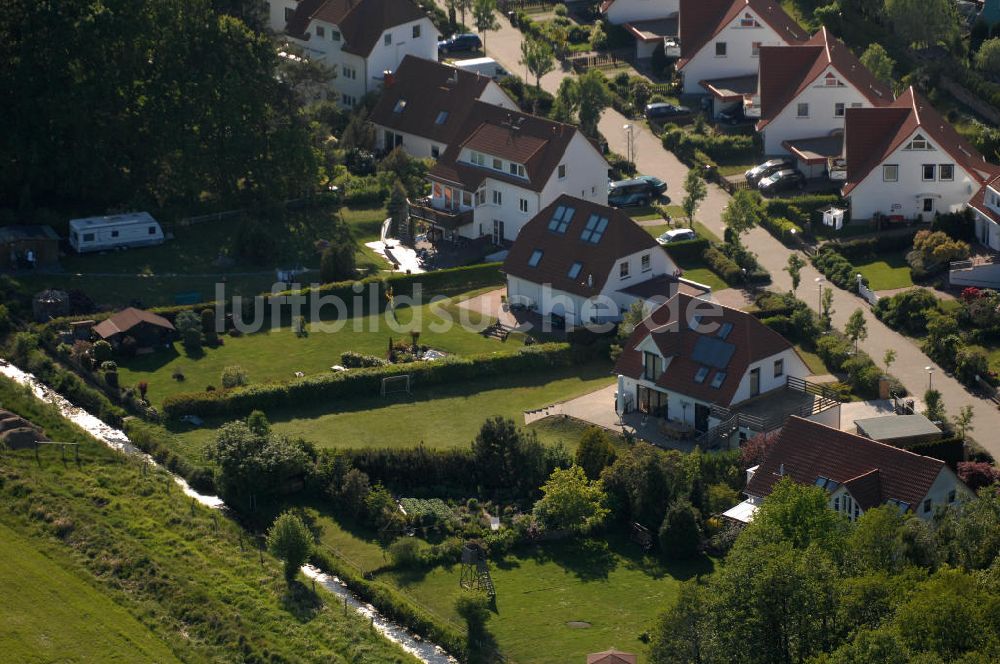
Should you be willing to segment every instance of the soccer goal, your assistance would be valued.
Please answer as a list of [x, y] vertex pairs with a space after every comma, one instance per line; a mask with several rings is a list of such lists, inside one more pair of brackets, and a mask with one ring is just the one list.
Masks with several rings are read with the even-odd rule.
[[381, 388], [381, 394], [383, 397], [397, 393], [410, 393], [410, 374], [402, 374], [402, 375], [386, 377], [382, 379]]

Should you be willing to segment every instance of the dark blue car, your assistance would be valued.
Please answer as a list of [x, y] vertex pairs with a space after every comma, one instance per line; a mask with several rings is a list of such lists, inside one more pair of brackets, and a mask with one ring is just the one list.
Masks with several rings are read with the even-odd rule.
[[439, 52], [446, 53], [450, 53], [468, 51], [476, 51], [482, 48], [482, 44], [481, 39], [475, 34], [469, 32], [464, 34], [456, 34], [447, 39], [438, 42], [438, 46]]

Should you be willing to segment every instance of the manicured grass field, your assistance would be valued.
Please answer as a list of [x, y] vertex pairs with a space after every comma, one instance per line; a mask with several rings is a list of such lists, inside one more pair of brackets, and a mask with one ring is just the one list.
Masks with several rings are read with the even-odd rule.
[[[339, 609], [340, 603], [322, 590], [316, 596], [301, 583], [287, 587], [277, 560], [256, 550], [256, 542], [225, 515], [197, 506], [162, 472], [142, 469], [69, 426], [54, 412], [5, 379], [0, 379], [0, 403], [43, 427], [55, 438], [81, 442], [81, 466], [60, 463], [58, 450], [43, 449], [39, 465], [30, 449], [5, 453], [0, 468], [0, 551], [6, 568], [1, 577], [0, 661], [173, 662], [173, 658], [156, 642], [168, 644], [175, 658], [186, 662], [259, 661], [408, 663], [416, 661], [372, 631], [367, 620]], [[7, 535], [9, 528], [52, 562], [52, 567], [39, 566], [44, 561]], [[125, 620], [114, 605], [141, 619], [143, 625]], [[65, 579], [66, 574], [81, 577], [77, 585]], [[79, 586], [91, 586], [103, 602]], [[20, 611], [20, 604], [37, 603]]]
[[[228, 294], [252, 295], [270, 290], [275, 280], [275, 269], [301, 266], [318, 270], [320, 260], [314, 242], [330, 237], [338, 210], [333, 206], [287, 213], [283, 219], [261, 219], [270, 240], [265, 264], [256, 264], [240, 256], [238, 244], [242, 226], [250, 222], [236, 218], [205, 222], [191, 226], [166, 228], [174, 237], [161, 245], [99, 254], [78, 255], [72, 252], [61, 261], [62, 273], [28, 275], [19, 279], [34, 290], [46, 287], [58, 287], [82, 290], [98, 303], [123, 306], [137, 300], [145, 306], [173, 305], [177, 294], [197, 292], [203, 301], [213, 300], [216, 285], [224, 274]], [[351, 227], [358, 245], [356, 257], [359, 269], [374, 271], [388, 268], [386, 261], [364, 246], [365, 242], [378, 239], [381, 225], [386, 216], [383, 208], [359, 209], [343, 208], [339, 213]], [[318, 272], [314, 271], [302, 279], [318, 279]]]
[[27, 664], [49, 662], [122, 662], [133, 661], [178, 662], [169, 647], [123, 608], [82, 579], [80, 571], [71, 567], [65, 568], [34, 547], [31, 541], [0, 523], [0, 556], [4, 561], [4, 572], [0, 576], [0, 596], [4, 597], [0, 630], [0, 650], [5, 661]]
[[[467, 355], [513, 349], [519, 343], [512, 337], [505, 344], [477, 333], [494, 321], [451, 303], [413, 308], [399, 308], [394, 319], [391, 314], [373, 314], [347, 319], [338, 331], [323, 332], [332, 322], [312, 325], [308, 337], [298, 338], [289, 326], [239, 337], [224, 337], [222, 346], [203, 349], [200, 354], [190, 355], [179, 342], [170, 350], [161, 349], [120, 363], [119, 373], [121, 384], [127, 386], [145, 380], [149, 385], [148, 399], [157, 407], [169, 395], [180, 392], [204, 390], [209, 384], [219, 388], [221, 372], [225, 367], [238, 364], [247, 371], [250, 382], [292, 380], [297, 370], [307, 375], [329, 372], [331, 366], [341, 364], [341, 353], [353, 351], [385, 358], [390, 339], [410, 341], [410, 329], [421, 330], [419, 343], [452, 354]], [[443, 331], [435, 331], [443, 318], [446, 313], [455, 323]], [[471, 325], [470, 330], [458, 324], [460, 313]], [[186, 378], [180, 382], [171, 377], [179, 370]]]
[[[330, 403], [266, 413], [275, 432], [308, 440], [322, 447], [410, 447], [420, 443], [439, 448], [469, 446], [486, 418], [496, 415], [509, 417], [523, 425], [523, 411], [535, 409], [597, 390], [613, 382], [610, 363], [601, 362], [575, 366], [534, 375], [513, 375], [470, 383], [444, 385], [422, 388], [415, 385], [412, 394], [383, 397], [376, 395], [359, 395], [349, 402]], [[203, 451], [213, 438], [215, 428], [222, 422], [212, 419], [199, 429], [178, 423], [169, 425], [176, 434], [179, 453], [201, 460]], [[545, 442], [560, 440], [572, 451], [581, 431], [560, 434], [550, 429], [540, 433]]]
[[[712, 572], [712, 562], [705, 558], [681, 564], [664, 565], [659, 559], [643, 555], [639, 547], [618, 534], [609, 534], [605, 541], [563, 542], [530, 546], [489, 564], [497, 592], [496, 609], [486, 626], [502, 652], [514, 661], [536, 664], [559, 664], [584, 661], [586, 654], [613, 647], [644, 656], [646, 649], [639, 636], [653, 627], [656, 618], [675, 596], [680, 580]], [[460, 570], [456, 564], [423, 572], [397, 571], [379, 574], [432, 613], [461, 626], [461, 619], [455, 611], [455, 602], [466, 592], [458, 585]], [[571, 622], [587, 624], [572, 628]]]
[[[548, 444], [561, 444], [571, 451], [575, 451], [578, 442], [591, 425], [575, 418], [555, 415], [547, 417], [528, 424], [525, 428], [535, 433], [541, 442]], [[610, 440], [616, 445], [625, 445], [624, 439], [620, 436], [607, 431]]]
[[911, 276], [910, 267], [906, 260], [904, 252], [895, 252], [879, 255], [876, 259], [866, 263], [854, 263], [857, 272], [869, 280], [870, 288], [876, 291], [910, 287], [914, 285]]
[[796, 345], [795, 348], [798, 353], [805, 363], [813, 375], [824, 375], [830, 373], [822, 359], [816, 353], [806, 350], [800, 345]]
[[650, 206], [645, 206], [641, 207], [635, 207], [625, 208], [624, 210], [634, 221], [639, 221], [662, 220], [663, 218], [660, 213]]

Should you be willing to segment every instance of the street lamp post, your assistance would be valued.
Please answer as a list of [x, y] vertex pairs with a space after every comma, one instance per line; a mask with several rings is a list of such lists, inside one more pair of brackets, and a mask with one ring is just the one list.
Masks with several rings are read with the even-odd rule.
[[629, 123], [622, 126], [626, 133], [626, 157], [628, 161], [634, 163], [635, 159], [634, 128], [633, 124]]
[[822, 303], [823, 289], [824, 277], [816, 277], [814, 281], [817, 285], [818, 293], [818, 311], [822, 316]]
[[932, 379], [935, 368], [931, 366], [926, 366], [925, 369], [928, 375], [928, 390], [930, 391], [932, 388]]

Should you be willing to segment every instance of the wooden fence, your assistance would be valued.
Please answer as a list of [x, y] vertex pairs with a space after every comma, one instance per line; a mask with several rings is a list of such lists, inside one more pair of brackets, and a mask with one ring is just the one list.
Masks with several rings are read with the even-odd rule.
[[731, 195], [733, 195], [736, 191], [752, 189], [750, 185], [743, 176], [733, 176], [731, 177], [722, 177], [718, 178], [718, 182], [721, 188]]
[[537, 0], [498, 0], [497, 7], [500, 12], [506, 14], [513, 11], [538, 12], [550, 10], [554, 7], [554, 3]]

